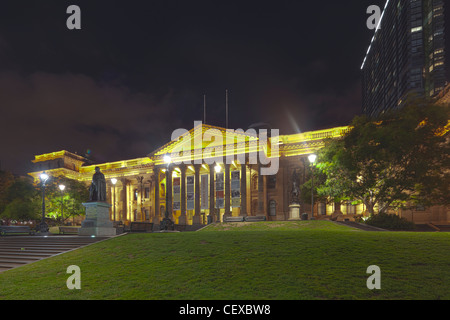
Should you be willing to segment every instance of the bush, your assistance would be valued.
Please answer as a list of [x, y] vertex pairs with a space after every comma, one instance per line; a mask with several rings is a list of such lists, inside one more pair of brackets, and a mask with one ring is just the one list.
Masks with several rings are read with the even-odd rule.
[[415, 224], [409, 221], [394, 214], [381, 213], [372, 216], [365, 221], [366, 224], [376, 227], [391, 230], [415, 230]]

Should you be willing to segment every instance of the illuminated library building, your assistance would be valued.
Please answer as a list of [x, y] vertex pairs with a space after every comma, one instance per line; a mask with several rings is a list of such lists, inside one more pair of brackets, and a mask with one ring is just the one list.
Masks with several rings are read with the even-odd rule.
[[[133, 222], [144, 222], [153, 223], [153, 229], [158, 228], [167, 211], [169, 216], [178, 228], [193, 229], [211, 222], [238, 219], [276, 221], [299, 220], [305, 212], [311, 219], [311, 204], [299, 201], [299, 211], [292, 210], [294, 189], [309, 179], [311, 166], [308, 156], [314, 153], [324, 145], [324, 139], [340, 137], [349, 130], [348, 126], [289, 135], [265, 136], [266, 143], [261, 143], [260, 135], [247, 132], [236, 133], [231, 143], [226, 139], [217, 139], [218, 135], [225, 137], [230, 130], [200, 123], [181, 137], [169, 142], [145, 157], [134, 159], [98, 164], [87, 164], [87, 159], [79, 155], [66, 151], [55, 152], [34, 156], [35, 171], [29, 174], [39, 183], [39, 174], [44, 171], [51, 176], [63, 176], [90, 184], [96, 167], [100, 168], [106, 179], [107, 187], [107, 202], [111, 205], [110, 214], [111, 220], [129, 225]], [[330, 219], [340, 221], [348, 220], [352, 221], [358, 216], [368, 216], [364, 204], [352, 205], [350, 201], [338, 204], [320, 203], [314, 201], [314, 219]], [[434, 207], [429, 209], [415, 210], [401, 210], [396, 213], [417, 223], [448, 223], [450, 218], [445, 207]], [[175, 154], [180, 150], [184, 151], [177, 153], [192, 160], [175, 163], [167, 161], [167, 155]], [[277, 165], [275, 174], [262, 174], [262, 169]], [[228, 156], [227, 161], [219, 161], [212, 156], [222, 152]], [[267, 161], [254, 160], [259, 158]]]

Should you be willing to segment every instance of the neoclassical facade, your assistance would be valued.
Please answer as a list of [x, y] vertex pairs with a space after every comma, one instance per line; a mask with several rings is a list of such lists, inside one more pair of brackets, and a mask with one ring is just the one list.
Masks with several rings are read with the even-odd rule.
[[[166, 210], [176, 225], [187, 226], [200, 226], [212, 221], [223, 221], [228, 217], [264, 216], [267, 221], [288, 220], [293, 218], [290, 208], [295, 187], [307, 181], [310, 168], [308, 155], [314, 153], [324, 145], [324, 139], [340, 137], [348, 131], [350, 127], [341, 127], [289, 135], [280, 135], [269, 130], [258, 130], [237, 131], [199, 123], [190, 130], [181, 130], [174, 139], [146, 156], [141, 158], [97, 164], [88, 164], [86, 158], [67, 151], [54, 152], [35, 156], [34, 162], [35, 170], [29, 174], [38, 182], [40, 173], [44, 171], [51, 176], [63, 176], [90, 184], [95, 167], [99, 167], [105, 176], [107, 183], [107, 200], [111, 205], [111, 221], [121, 221], [127, 225], [133, 222], [151, 222], [157, 227], [164, 217]], [[353, 205], [349, 203], [343, 203], [339, 205], [314, 202], [314, 218], [331, 218], [339, 220], [350, 219], [365, 213], [364, 205]], [[445, 223], [449, 221], [446, 208], [433, 208], [410, 216], [420, 223]], [[311, 214], [311, 205], [300, 202], [300, 212]], [[407, 218], [409, 212], [404, 213]]]

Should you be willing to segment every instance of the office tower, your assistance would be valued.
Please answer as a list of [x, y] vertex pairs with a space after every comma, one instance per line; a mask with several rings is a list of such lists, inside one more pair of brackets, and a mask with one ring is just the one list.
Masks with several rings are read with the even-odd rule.
[[362, 73], [362, 89], [363, 113], [373, 117], [389, 110], [401, 107], [407, 94], [412, 93], [434, 98], [447, 86], [445, 58], [445, 27], [444, 0], [387, 0], [378, 26], [373, 37], [361, 67]]

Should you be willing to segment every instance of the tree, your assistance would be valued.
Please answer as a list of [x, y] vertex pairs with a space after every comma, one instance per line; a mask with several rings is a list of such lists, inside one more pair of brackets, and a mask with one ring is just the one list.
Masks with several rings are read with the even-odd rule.
[[[0, 195], [0, 203], [1, 207], [0, 216], [9, 220], [39, 220], [42, 213], [42, 188], [41, 184], [34, 185], [29, 177], [23, 177], [13, 178], [11, 183], [7, 178], [3, 179], [0, 173], [0, 187], [7, 184], [4, 181], [8, 181], [8, 186]], [[88, 187], [82, 183], [62, 176], [60, 177], [51, 177], [47, 182], [45, 195], [46, 193], [46, 216], [56, 220], [61, 219], [61, 207], [64, 212], [64, 220], [74, 216], [77, 216], [85, 212], [82, 203], [88, 199], [89, 194]], [[64, 184], [66, 187], [61, 197], [61, 192], [59, 188], [59, 184]]]
[[[61, 176], [57, 177], [53, 177], [47, 182], [46, 191], [46, 214], [48, 216], [61, 221], [61, 208], [63, 212], [64, 221], [71, 217], [77, 216], [86, 213], [82, 203], [87, 201], [89, 196], [89, 188], [84, 183]], [[59, 185], [64, 185], [65, 187], [63, 192], [59, 189]]]
[[11, 220], [17, 220], [21, 221], [38, 219], [40, 210], [40, 199], [38, 191], [34, 187], [30, 179], [26, 177], [19, 177], [14, 179], [5, 191], [4, 194], [5, 205], [1, 213], [2, 217]]
[[6, 196], [8, 187], [14, 182], [14, 177], [12, 173], [7, 171], [0, 171], [0, 212], [1, 214], [4, 210], [8, 202]]
[[319, 151], [318, 166], [322, 172], [326, 174], [326, 180], [319, 188], [319, 193], [344, 197], [354, 200], [358, 200], [365, 204], [371, 216], [374, 212], [374, 207], [378, 204], [378, 212], [385, 213], [389, 207], [403, 207], [409, 203], [427, 205], [449, 205], [450, 146], [447, 134], [443, 134], [448, 131], [449, 105], [437, 106], [426, 100], [409, 98], [403, 108], [398, 111], [387, 113], [375, 119], [364, 116], [355, 117], [351, 125], [352, 129], [343, 138], [326, 141], [325, 147]]
[[314, 185], [313, 188], [315, 201], [322, 202], [327, 202], [334, 201], [334, 197], [330, 197], [330, 195], [318, 192], [320, 186], [324, 184], [326, 180], [326, 175], [320, 170], [316, 166], [312, 166], [312, 167], [308, 169], [309, 175], [309, 179], [303, 183], [300, 187], [300, 196], [303, 203], [311, 204], [311, 191], [312, 181], [311, 176], [313, 176], [314, 182], [313, 180]]

